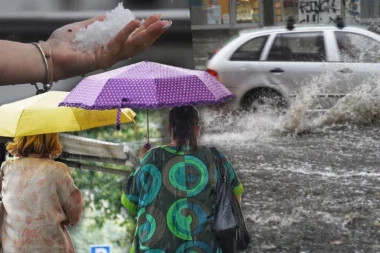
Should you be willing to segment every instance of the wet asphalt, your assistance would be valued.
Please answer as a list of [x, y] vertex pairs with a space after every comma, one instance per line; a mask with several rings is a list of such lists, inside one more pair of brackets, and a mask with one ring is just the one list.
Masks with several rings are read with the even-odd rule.
[[309, 253], [326, 252], [375, 253], [380, 251], [380, 126], [364, 126], [342, 125], [319, 128], [295, 134], [283, 132], [279, 134], [250, 136], [252, 132], [240, 131], [232, 120], [223, 125], [228, 131], [219, 132], [220, 128], [215, 125], [216, 131], [206, 134], [203, 143], [217, 147], [226, 154], [236, 170], [245, 188], [243, 199], [243, 209], [252, 239], [248, 252], [280, 252]]

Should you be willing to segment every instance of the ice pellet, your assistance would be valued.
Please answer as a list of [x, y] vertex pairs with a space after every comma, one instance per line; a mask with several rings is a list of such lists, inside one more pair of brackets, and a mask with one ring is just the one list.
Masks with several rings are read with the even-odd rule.
[[106, 46], [111, 39], [123, 28], [136, 17], [134, 15], [129, 9], [124, 9], [123, 4], [119, 3], [117, 7], [109, 12], [108, 10], [106, 13], [106, 17], [104, 21], [96, 21], [90, 25], [86, 28], [82, 28], [77, 32], [73, 41], [73, 45], [75, 49], [81, 51], [90, 53], [94, 51], [99, 47], [104, 46], [107, 50]]

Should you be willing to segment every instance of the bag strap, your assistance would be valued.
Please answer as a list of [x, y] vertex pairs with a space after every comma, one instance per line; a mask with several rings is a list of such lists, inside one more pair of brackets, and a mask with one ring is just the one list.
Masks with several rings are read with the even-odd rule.
[[227, 174], [222, 161], [222, 157], [220, 156], [219, 152], [215, 147], [211, 147], [210, 149], [213, 155], [214, 159], [214, 160], [216, 163], [217, 168], [220, 176], [224, 178], [226, 178]]

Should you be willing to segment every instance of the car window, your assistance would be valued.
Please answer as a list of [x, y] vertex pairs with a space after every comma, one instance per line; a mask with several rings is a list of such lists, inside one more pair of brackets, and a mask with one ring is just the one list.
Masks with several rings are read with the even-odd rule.
[[364, 35], [348, 32], [342, 32], [338, 31], [340, 32], [335, 32], [335, 35], [340, 55], [340, 60], [344, 62], [368, 62], [366, 63], [380, 62], [380, 42], [373, 39]]
[[298, 61], [305, 62], [321, 62], [326, 61], [326, 57], [324, 41], [323, 32], [300, 32], [298, 33], [278, 34], [275, 39], [267, 58], [267, 61]]
[[260, 56], [266, 42], [269, 36], [267, 35], [265, 36], [257, 37], [245, 43], [235, 51], [231, 57], [231, 61], [258, 61], [260, 60]]

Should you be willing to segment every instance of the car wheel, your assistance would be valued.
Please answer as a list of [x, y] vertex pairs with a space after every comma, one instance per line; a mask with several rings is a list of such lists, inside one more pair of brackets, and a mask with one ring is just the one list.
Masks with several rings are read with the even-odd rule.
[[282, 113], [287, 107], [287, 103], [283, 96], [278, 92], [274, 90], [268, 89], [258, 89], [250, 91], [246, 94], [242, 100], [241, 106], [244, 111], [257, 112], [261, 112], [265, 113], [270, 112]]

